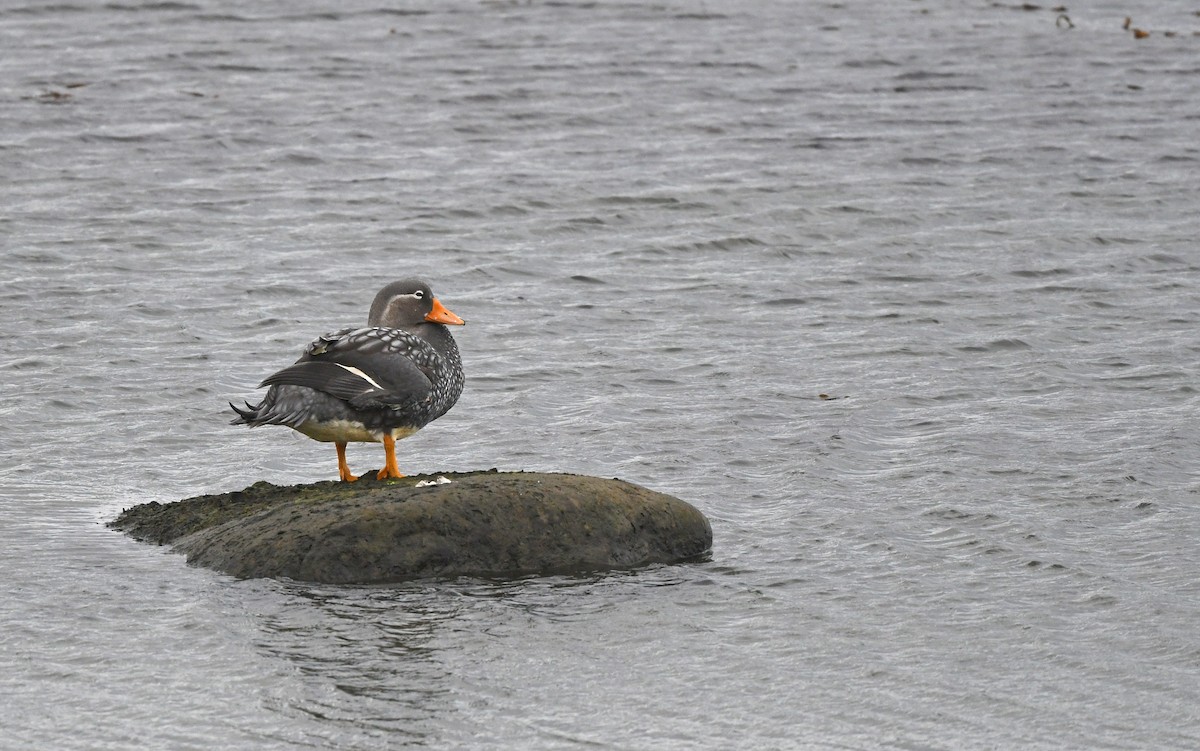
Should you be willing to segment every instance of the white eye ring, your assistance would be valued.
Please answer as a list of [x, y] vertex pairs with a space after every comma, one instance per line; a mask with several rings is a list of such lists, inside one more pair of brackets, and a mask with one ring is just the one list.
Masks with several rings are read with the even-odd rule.
[[424, 298], [424, 294], [423, 290], [416, 290], [413, 294], [414, 297], [419, 300]]

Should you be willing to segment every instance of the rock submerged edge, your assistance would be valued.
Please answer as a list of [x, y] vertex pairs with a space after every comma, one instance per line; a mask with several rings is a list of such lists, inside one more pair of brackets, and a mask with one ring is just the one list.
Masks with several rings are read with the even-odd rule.
[[[281, 578], [326, 584], [374, 584], [458, 576], [497, 578], [635, 568], [656, 563], [673, 563], [702, 559], [712, 551], [712, 526], [700, 511], [683, 500], [624, 481], [569, 474], [488, 471], [378, 481], [368, 474], [355, 483], [327, 482], [284, 487], [259, 482], [241, 491], [197, 497], [166, 504], [152, 502], [127, 509], [108, 525], [138, 540], [170, 545], [192, 563], [241, 578]], [[451, 482], [416, 488], [418, 482], [442, 476]]]

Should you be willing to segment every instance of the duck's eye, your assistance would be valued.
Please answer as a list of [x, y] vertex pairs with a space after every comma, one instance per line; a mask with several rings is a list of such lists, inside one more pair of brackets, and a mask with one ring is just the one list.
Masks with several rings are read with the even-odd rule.
[[424, 298], [425, 294], [424, 294], [423, 290], [416, 290], [413, 294], [414, 297], [419, 300]]

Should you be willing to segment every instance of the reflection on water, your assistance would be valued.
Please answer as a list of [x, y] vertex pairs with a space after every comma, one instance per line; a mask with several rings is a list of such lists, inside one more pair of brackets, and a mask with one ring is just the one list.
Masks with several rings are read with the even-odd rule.
[[[564, 748], [1195, 747], [1197, 693], [1196, 394], [1199, 265], [1195, 260], [1196, 143], [1183, 106], [1200, 96], [1190, 62], [1192, 16], [1144, 3], [1073, 11], [1069, 30], [1048, 10], [925, 4], [813, 6], [751, 1], [703, 11], [666, 4], [471, 3], [390, 9], [355, 1], [334, 10], [268, 2], [234, 10], [209, 4], [11, 6], [1, 9], [0, 216], [0, 377], [0, 688], [6, 748]], [[330, 479], [328, 449], [288, 431], [233, 431], [226, 406], [317, 334], [360, 322], [379, 279], [424, 275], [471, 325], [459, 337], [469, 386], [454, 411], [401, 445], [401, 462], [418, 470], [525, 469], [621, 477], [694, 502], [714, 523], [712, 560], [594, 577], [416, 583], [382, 589], [229, 580], [102, 527], [124, 507], [246, 487]], [[1136, 40], [1120, 24], [1130, 14], [1142, 28], [1180, 30]], [[377, 462], [376, 448], [355, 446], [351, 464]]]
[[532, 629], [574, 624], [589, 628], [605, 619], [620, 618], [620, 603], [638, 600], [647, 587], [676, 587], [695, 579], [684, 567], [657, 567], [646, 571], [572, 577], [529, 578], [512, 581], [459, 580], [444, 582], [420, 582], [382, 587], [325, 587], [294, 583], [246, 582], [247, 597], [257, 604], [251, 617], [262, 635], [254, 643], [266, 658], [283, 660], [324, 690], [293, 696], [272, 710], [288, 715], [306, 714], [355, 737], [436, 743], [448, 727], [465, 737], [484, 733], [470, 708], [514, 698], [497, 686], [480, 684], [473, 676], [493, 671], [496, 659]]

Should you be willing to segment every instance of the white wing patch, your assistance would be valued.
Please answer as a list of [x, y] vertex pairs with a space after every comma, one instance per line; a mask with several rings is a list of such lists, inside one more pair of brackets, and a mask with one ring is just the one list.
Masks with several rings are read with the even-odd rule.
[[365, 380], [372, 386], [377, 389], [383, 390], [383, 387], [378, 384], [377, 382], [364, 372], [358, 368], [337, 363], [341, 367], [351, 373]]

